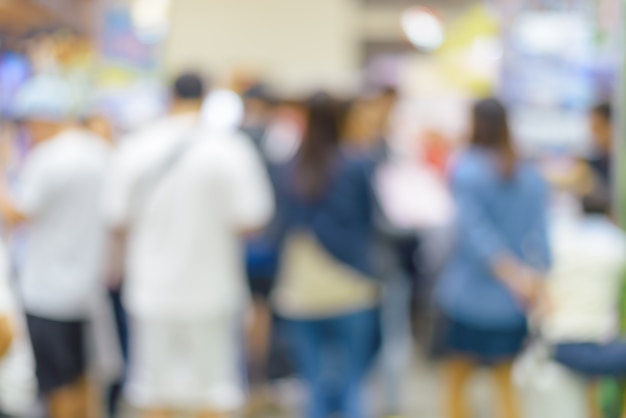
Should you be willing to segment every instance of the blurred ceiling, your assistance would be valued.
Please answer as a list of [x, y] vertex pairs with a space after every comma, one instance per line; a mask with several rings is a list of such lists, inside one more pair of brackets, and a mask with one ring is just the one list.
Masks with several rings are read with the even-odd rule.
[[466, 6], [469, 4], [474, 4], [478, 2], [477, 0], [359, 0], [365, 7], [380, 7], [384, 8], [393, 7], [407, 7], [421, 5], [419, 6], [439, 7], [443, 7], [445, 8], [458, 6], [461, 7]]

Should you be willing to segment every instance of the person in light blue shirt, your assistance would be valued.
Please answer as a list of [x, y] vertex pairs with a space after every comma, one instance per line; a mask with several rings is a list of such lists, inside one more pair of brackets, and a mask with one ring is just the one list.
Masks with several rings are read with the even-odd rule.
[[518, 158], [512, 144], [505, 107], [497, 99], [484, 99], [475, 104], [473, 111], [473, 130], [470, 147], [457, 159], [452, 175], [452, 191], [458, 207], [458, 236], [455, 248], [436, 289], [436, 300], [446, 319], [445, 343], [448, 395], [446, 402], [449, 418], [470, 417], [469, 408], [464, 397], [466, 386], [477, 365], [485, 365], [491, 368], [497, 383], [500, 411], [499, 417], [517, 418], [519, 414], [511, 377], [512, 361], [522, 349], [527, 335], [527, 311], [539, 291], [541, 274], [551, 264], [546, 225], [548, 193], [547, 185], [535, 169]]

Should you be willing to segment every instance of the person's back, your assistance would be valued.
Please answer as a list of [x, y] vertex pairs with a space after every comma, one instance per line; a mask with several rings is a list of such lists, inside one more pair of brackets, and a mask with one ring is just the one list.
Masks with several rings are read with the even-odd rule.
[[0, 212], [9, 226], [26, 222], [30, 234], [20, 277], [19, 284], [35, 359], [39, 392], [47, 403], [49, 415], [53, 417], [76, 415], [84, 416], [89, 406], [90, 383], [87, 374], [89, 356], [85, 349], [89, 330], [102, 329], [93, 322], [87, 329], [87, 323], [101, 312], [96, 312], [99, 299], [105, 292], [102, 280], [106, 234], [105, 224], [100, 205], [103, 180], [108, 168], [109, 150], [104, 140], [79, 128], [75, 122], [77, 108], [70, 84], [58, 75], [37, 75], [21, 88], [15, 100], [15, 115], [20, 118], [33, 145], [19, 174], [16, 199], [9, 197], [4, 187], [0, 194]]
[[233, 412], [241, 407], [244, 397], [239, 360], [240, 333], [247, 300], [242, 238], [244, 233], [261, 229], [272, 216], [274, 202], [266, 170], [249, 139], [235, 132], [202, 128], [199, 117], [204, 91], [203, 82], [196, 74], [179, 76], [174, 85], [172, 115], [126, 141], [116, 158], [105, 198], [105, 209], [111, 227], [127, 231], [128, 254], [125, 302], [133, 324], [130, 369], [126, 390], [129, 402], [149, 416], [189, 408], [198, 413], [216, 417]]
[[525, 322], [523, 308], [501, 281], [495, 278], [490, 262], [493, 255], [499, 252], [512, 254], [520, 260], [538, 269], [545, 269], [549, 264], [545, 233], [547, 194], [547, 187], [535, 169], [524, 163], [520, 163], [511, 179], [504, 179], [499, 171], [495, 155], [483, 149], [473, 148], [466, 152], [457, 162], [452, 180], [453, 193], [458, 204], [459, 230], [457, 246], [445, 271], [438, 289], [438, 296], [441, 303], [452, 312], [455, 318], [462, 318], [491, 326], [518, 324]]
[[280, 314], [288, 316], [331, 316], [343, 312], [374, 306], [378, 303], [378, 285], [376, 281], [373, 248], [372, 198], [369, 178], [375, 161], [341, 152], [337, 157], [334, 173], [323, 196], [319, 200], [310, 201], [300, 195], [294, 185], [294, 165], [284, 166], [277, 190], [280, 204], [280, 228], [285, 240], [279, 284], [273, 296], [275, 308]]
[[273, 297], [275, 311], [284, 321], [285, 329], [293, 343], [296, 368], [308, 387], [309, 397], [303, 417], [311, 418], [325, 418], [336, 412], [340, 415], [358, 418], [365, 415], [361, 394], [375, 340], [379, 289], [369, 267], [372, 224], [368, 164], [348, 158], [341, 151], [339, 131], [340, 120], [334, 99], [321, 93], [309, 101], [307, 129], [301, 147], [294, 160], [279, 177], [278, 193], [279, 217], [284, 239], [279, 279]]
[[104, 177], [107, 167], [109, 151], [104, 141], [84, 131], [75, 130], [65, 132], [35, 148], [27, 160], [19, 186], [18, 203], [21, 210], [30, 215], [29, 236], [29, 250], [26, 254], [20, 285], [26, 308], [29, 313], [60, 319], [86, 315], [101, 277], [105, 236], [105, 227], [100, 208], [100, 198]]
[[457, 203], [458, 242], [438, 284], [435, 294], [446, 324], [442, 343], [446, 358], [446, 407], [450, 418], [471, 416], [465, 393], [476, 366], [487, 365], [495, 380], [498, 399], [498, 415], [507, 418], [519, 417], [519, 406], [512, 380], [513, 361], [523, 349], [528, 335], [526, 308], [534, 303], [542, 274], [549, 267], [550, 259], [546, 223], [548, 200], [548, 190], [540, 175], [528, 164], [522, 161], [517, 154], [509, 127], [506, 107], [498, 99], [490, 98], [477, 101], [473, 108], [473, 123], [470, 149], [460, 157], [452, 175], [452, 193]]
[[606, 341], [616, 336], [617, 328], [616, 310], [626, 267], [626, 235], [606, 217], [601, 215], [586, 216], [579, 220], [563, 220], [556, 223], [552, 236], [554, 263], [548, 282], [548, 292], [550, 304], [547, 317], [543, 322], [543, 335], [550, 340], [558, 342], [589, 341], [599, 342]]
[[610, 193], [599, 187], [581, 200], [585, 215], [579, 219], [563, 219], [555, 226], [552, 236], [554, 251], [554, 267], [549, 277], [545, 311], [541, 319], [542, 337], [553, 346], [555, 360], [576, 372], [595, 378], [609, 376], [626, 377], [626, 342], [619, 336], [618, 310], [626, 265], [626, 235], [609, 219]]
[[[165, 317], [205, 315], [212, 312], [242, 309], [246, 292], [239, 234], [245, 230], [257, 228], [270, 218], [273, 204], [263, 197], [271, 195], [268, 185], [259, 180], [257, 184], [248, 182], [251, 177], [250, 168], [264, 170], [256, 164], [256, 158], [247, 138], [237, 135], [207, 135], [192, 126], [182, 130], [177, 136], [191, 135], [197, 137], [192, 150], [186, 154], [151, 193], [134, 228], [130, 246], [129, 286], [127, 291], [131, 309], [140, 314], [165, 316]], [[136, 144], [139, 148], [145, 144]]]

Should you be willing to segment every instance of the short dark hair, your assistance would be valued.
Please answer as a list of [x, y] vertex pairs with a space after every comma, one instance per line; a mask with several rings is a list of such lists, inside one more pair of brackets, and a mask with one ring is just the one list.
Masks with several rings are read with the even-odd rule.
[[608, 215], [611, 211], [611, 203], [610, 191], [605, 187], [598, 185], [596, 185], [592, 191], [581, 197], [581, 201], [583, 212], [588, 215]]
[[607, 121], [610, 122], [612, 121], [612, 106], [609, 102], [605, 102], [595, 106], [592, 110], [592, 113], [602, 117], [603, 118]]
[[197, 73], [184, 73], [178, 76], [174, 82], [172, 91], [174, 98], [184, 100], [200, 100], [204, 98], [205, 92], [205, 85], [203, 80]]
[[244, 91], [243, 95], [242, 95], [244, 99], [257, 100], [265, 103], [271, 106], [276, 105], [278, 101], [269, 87], [265, 84], [261, 83], [257, 83], [252, 86]]

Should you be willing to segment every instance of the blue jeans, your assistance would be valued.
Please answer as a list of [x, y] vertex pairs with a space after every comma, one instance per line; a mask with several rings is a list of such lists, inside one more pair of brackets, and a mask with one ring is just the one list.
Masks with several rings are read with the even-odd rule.
[[309, 400], [304, 417], [309, 418], [327, 418], [337, 412], [344, 418], [362, 418], [366, 416], [362, 396], [363, 386], [372, 358], [372, 352], [378, 330], [378, 311], [372, 309], [324, 319], [314, 320], [286, 320], [286, 326], [294, 352], [294, 357], [299, 375], [308, 386]]
[[607, 344], [585, 343], [570, 343], [557, 345], [555, 351], [555, 360], [576, 372], [591, 377], [613, 377], [622, 378], [626, 377], [626, 341], [619, 340]]

